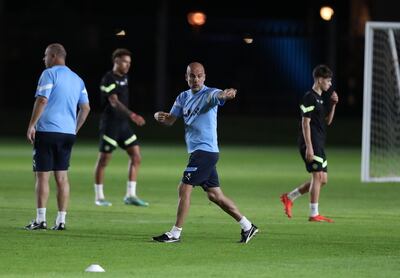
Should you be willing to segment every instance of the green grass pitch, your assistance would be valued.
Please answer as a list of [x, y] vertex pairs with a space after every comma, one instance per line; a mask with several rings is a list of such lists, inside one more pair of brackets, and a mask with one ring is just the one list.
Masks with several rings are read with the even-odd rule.
[[[112, 208], [94, 206], [93, 171], [97, 153], [97, 143], [77, 141], [73, 151], [70, 171], [71, 195], [66, 231], [26, 231], [21, 228], [36, 216], [33, 174], [31, 170], [31, 145], [21, 142], [2, 141], [0, 145], [0, 277], [92, 277], [96, 275], [103, 277], [339, 277], [400, 277], [400, 185], [395, 183], [375, 184], [360, 184], [360, 149], [327, 147], [329, 167], [329, 183], [322, 191], [320, 202], [320, 213], [336, 220], [333, 224], [308, 222], [308, 195], [295, 201], [292, 220], [285, 217], [279, 198], [280, 194], [293, 188], [309, 177], [295, 147], [251, 147], [222, 145], [218, 168], [221, 185], [226, 195], [234, 200], [243, 214], [260, 227], [260, 232], [246, 246], [236, 243], [240, 237], [240, 227], [233, 219], [209, 202], [201, 188], [196, 188], [192, 197], [192, 205], [182, 233], [182, 242], [177, 244], [164, 244], [152, 242], [151, 237], [169, 230], [174, 223], [177, 200], [177, 185], [188, 159], [184, 145], [142, 145], [142, 162], [138, 182], [138, 195], [151, 203], [148, 208], [125, 206], [122, 201], [126, 188], [127, 157], [122, 150], [116, 151], [106, 173], [105, 192], [107, 199], [113, 203]], [[52, 225], [56, 215], [55, 185], [52, 177], [47, 215], [48, 225]], [[91, 264], [99, 264], [107, 271], [101, 274], [83, 272]]]

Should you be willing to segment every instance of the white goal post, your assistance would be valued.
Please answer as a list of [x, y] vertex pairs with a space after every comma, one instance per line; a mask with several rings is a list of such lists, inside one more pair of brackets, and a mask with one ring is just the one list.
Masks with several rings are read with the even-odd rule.
[[400, 182], [400, 73], [398, 56], [400, 55], [400, 22], [366, 22], [365, 33], [364, 76], [363, 117], [362, 140], [361, 175], [361, 182]]

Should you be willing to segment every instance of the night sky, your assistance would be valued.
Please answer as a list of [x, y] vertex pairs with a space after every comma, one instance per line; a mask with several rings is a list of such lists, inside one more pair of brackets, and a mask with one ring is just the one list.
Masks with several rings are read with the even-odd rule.
[[[112, 2], [88, 1], [32, 1], [24, 2], [3, 0], [0, 4], [1, 38], [0, 53], [0, 91], [1, 95], [0, 106], [3, 111], [22, 111], [29, 114], [34, 100], [34, 94], [38, 79], [44, 67], [42, 60], [45, 47], [52, 42], [62, 43], [68, 52], [67, 65], [85, 80], [94, 113], [99, 111], [99, 83], [102, 75], [112, 67], [110, 55], [116, 47], [126, 47], [133, 52], [132, 70], [129, 74], [132, 94], [131, 104], [135, 111], [146, 114], [159, 109], [168, 110], [179, 92], [187, 88], [184, 75], [187, 64], [193, 61], [202, 62], [206, 68], [207, 77], [206, 84], [218, 88], [234, 87], [238, 89], [238, 101], [226, 109], [227, 113], [274, 115], [294, 115], [298, 99], [312, 84], [311, 70], [316, 64], [325, 63], [335, 70], [334, 87], [342, 96], [341, 115], [360, 116], [362, 109], [362, 89], [364, 36], [355, 30], [354, 24], [360, 17], [359, 5], [367, 7], [370, 20], [400, 21], [398, 1], [365, 1], [361, 0], [345, 1], [279, 1], [275, 3], [260, 1], [119, 1]], [[206, 24], [200, 28], [193, 28], [188, 24], [186, 14], [192, 11], [203, 11], [207, 16]], [[321, 21], [318, 8], [327, 3], [335, 9], [334, 21], [329, 22]], [[243, 39], [247, 34], [254, 39], [253, 44], [244, 44]], [[119, 37], [114, 34], [123, 29], [127, 36]]]

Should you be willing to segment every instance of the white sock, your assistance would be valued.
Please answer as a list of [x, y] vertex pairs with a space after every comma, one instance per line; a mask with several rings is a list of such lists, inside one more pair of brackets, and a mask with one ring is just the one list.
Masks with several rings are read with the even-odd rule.
[[37, 208], [37, 212], [36, 223], [40, 223], [44, 221], [46, 221], [46, 208]]
[[314, 217], [319, 214], [318, 207], [318, 203], [311, 203], [309, 204], [310, 208], [310, 216], [313, 217]]
[[58, 211], [57, 217], [56, 220], [56, 225], [60, 225], [58, 224], [63, 223], [65, 224], [66, 213], [68, 212], [65, 211]]
[[244, 215], [239, 222], [239, 223], [241, 227], [244, 231], [248, 231], [252, 226], [252, 224]]
[[105, 199], [103, 191], [103, 184], [96, 184], [94, 185], [95, 191], [95, 196], [96, 200], [98, 200]]
[[136, 197], [136, 186], [137, 182], [135, 181], [128, 181], [127, 184], [127, 196], [131, 196]]
[[174, 226], [173, 226], [171, 230], [170, 231], [170, 232], [174, 238], [180, 238], [181, 232], [182, 232], [182, 228], [181, 228]]
[[301, 194], [298, 189], [297, 187], [296, 189], [295, 189], [287, 195], [289, 199], [293, 202], [296, 199], [301, 196]]

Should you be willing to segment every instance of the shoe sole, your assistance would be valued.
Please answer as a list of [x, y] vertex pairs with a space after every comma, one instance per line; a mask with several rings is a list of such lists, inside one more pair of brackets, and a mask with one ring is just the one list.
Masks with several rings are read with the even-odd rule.
[[106, 204], [108, 205], [100, 204], [95, 204], [96, 206], [103, 207], [109, 207], [113, 205], [111, 204]]
[[176, 240], [172, 240], [162, 241], [157, 240], [153, 238], [152, 240], [156, 242], [165, 243], [179, 243], [180, 241], [180, 239]]
[[332, 219], [331, 221], [325, 220], [315, 220], [309, 219], [309, 222], [318, 222], [322, 223], [323, 222], [330, 223], [334, 223], [334, 222]]
[[132, 205], [142, 207], [147, 207], [150, 205], [148, 204], [138, 204], [126, 202], [123, 203], [126, 205]]
[[46, 228], [35, 228], [33, 229], [24, 227], [25, 230], [31, 231], [46, 230], [48, 229]]

